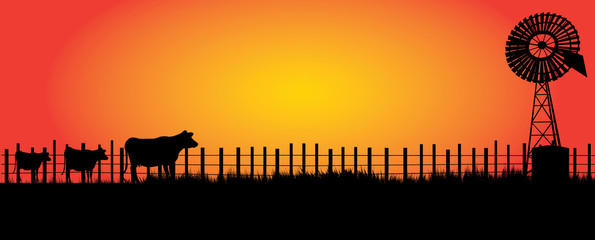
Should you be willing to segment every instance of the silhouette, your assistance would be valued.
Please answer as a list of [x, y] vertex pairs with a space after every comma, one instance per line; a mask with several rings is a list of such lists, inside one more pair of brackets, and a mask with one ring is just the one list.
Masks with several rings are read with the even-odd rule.
[[136, 166], [143, 166], [150, 167], [162, 165], [166, 175], [169, 176], [174, 177], [175, 166], [175, 162], [178, 158], [179, 152], [185, 148], [194, 148], [198, 146], [198, 143], [192, 139], [193, 132], [182, 131], [182, 133], [170, 137], [164, 136], [153, 139], [147, 139], [129, 138], [125, 144], [125, 149], [127, 153], [126, 162], [126, 167], [124, 172], [126, 172], [128, 165], [128, 156], [130, 157], [131, 177], [132, 182], [139, 182], [136, 172]]
[[533, 149], [532, 166], [532, 180], [537, 183], [566, 183], [569, 179], [569, 148], [557, 146], [540, 146]]
[[[30, 170], [32, 175], [35, 174], [35, 181], [38, 181], [38, 170], [42, 162], [46, 162], [51, 161], [50, 157], [48, 152], [38, 153], [28, 153], [18, 150], [15, 154], [16, 164], [13, 173], [16, 172], [17, 169]], [[20, 182], [20, 175], [17, 175], [17, 182]]]
[[565, 64], [574, 69], [586, 77], [587, 75], [586, 71], [586, 67], [584, 63], [584, 59], [582, 55], [578, 54], [568, 51], [564, 51], [563, 54], [565, 60]]
[[[580, 44], [578, 32], [572, 24], [565, 18], [559, 15], [550, 13], [539, 13], [525, 18], [515, 26], [508, 37], [505, 50], [506, 59], [510, 68], [518, 77], [535, 84], [532, 116], [527, 147], [527, 158], [525, 164], [539, 145], [548, 145], [554, 147], [544, 152], [555, 154], [563, 150], [555, 148], [561, 145], [550, 89], [549, 82], [558, 79], [568, 72], [571, 67], [586, 77], [587, 75], [583, 57], [579, 54]], [[536, 164], [551, 164], [560, 167], [556, 164], [545, 162]]]
[[512, 71], [519, 77], [527, 81], [537, 83], [543, 83], [556, 80], [573, 68], [580, 73], [586, 76], [586, 72], [583, 57], [578, 54], [580, 47], [578, 32], [569, 20], [559, 15], [550, 13], [539, 13], [528, 17], [519, 22], [513, 29], [508, 37], [505, 50], [506, 59]]
[[82, 175], [86, 171], [88, 182], [90, 182], [92, 178], [92, 172], [98, 160], [107, 160], [108, 158], [105, 153], [107, 151], [101, 148], [101, 147], [96, 150], [78, 150], [67, 146], [64, 152], [65, 162], [65, 166], [62, 173], [63, 175], [67, 168], [68, 170], [73, 169], [81, 172]]

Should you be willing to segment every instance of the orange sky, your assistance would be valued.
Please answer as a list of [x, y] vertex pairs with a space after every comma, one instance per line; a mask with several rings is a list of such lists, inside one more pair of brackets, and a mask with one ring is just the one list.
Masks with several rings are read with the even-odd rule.
[[[319, 143], [326, 148], [346, 146], [403, 148], [435, 143], [442, 148], [455, 148], [457, 143], [480, 148], [492, 146], [494, 140], [515, 146], [513, 151], [520, 151], [520, 144], [527, 141], [534, 85], [515, 76], [506, 63], [503, 47], [510, 31], [522, 18], [538, 12], [553, 12], [566, 17], [575, 25], [581, 38], [581, 53], [585, 58], [588, 73], [594, 72], [591, 62], [595, 41], [595, 26], [591, 23], [593, 4], [588, 1], [370, 1], [261, 1], [81, 1], [58, 0], [54, 1], [3, 1], [0, 5], [0, 22], [3, 35], [0, 46], [1, 105], [0, 148], [13, 148], [17, 141], [25, 148], [50, 146], [54, 138], [61, 144], [107, 145], [112, 138], [119, 147], [130, 136], [145, 138], [176, 134], [184, 130], [195, 132], [195, 141], [214, 154], [218, 146], [227, 148], [256, 146], [285, 147], [290, 143]], [[573, 70], [551, 85], [562, 145], [583, 147], [593, 139], [595, 115], [589, 107], [595, 102], [591, 92], [595, 84]]]

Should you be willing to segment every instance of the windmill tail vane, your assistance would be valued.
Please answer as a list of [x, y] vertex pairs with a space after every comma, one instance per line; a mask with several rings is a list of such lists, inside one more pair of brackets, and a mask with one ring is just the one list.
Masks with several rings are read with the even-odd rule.
[[566, 50], [563, 54], [565, 62], [564, 63], [578, 72], [587, 77], [587, 74], [583, 56], [582, 55], [567, 51]]

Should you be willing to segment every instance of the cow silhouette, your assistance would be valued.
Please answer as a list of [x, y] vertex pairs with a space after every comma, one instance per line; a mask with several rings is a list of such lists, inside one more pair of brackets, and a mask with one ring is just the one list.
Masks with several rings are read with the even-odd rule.
[[100, 147], [96, 150], [78, 150], [67, 146], [64, 152], [65, 162], [65, 166], [62, 173], [63, 175], [66, 169], [73, 169], [81, 172], [82, 175], [86, 171], [88, 182], [92, 181], [92, 172], [98, 160], [106, 160], [109, 158], [105, 155], [106, 150]]
[[128, 165], [128, 157], [130, 158], [131, 176], [131, 182], [139, 182], [136, 172], [136, 166], [143, 166], [150, 167], [162, 165], [166, 175], [173, 177], [174, 173], [175, 162], [178, 158], [179, 152], [185, 148], [194, 148], [198, 146], [198, 143], [191, 138], [194, 133], [185, 131], [175, 136], [164, 136], [153, 139], [149, 139], [129, 138], [125, 144], [125, 149], [127, 153], [126, 162], [126, 167], [124, 172], [126, 172]]
[[[38, 181], [38, 170], [42, 162], [46, 162], [51, 161], [50, 157], [48, 152], [38, 153], [28, 153], [18, 150], [15, 154], [15, 158], [16, 162], [15, 168], [13, 172], [15, 172], [17, 168], [25, 170], [31, 170], [31, 174], [35, 174], [35, 181]], [[17, 181], [20, 182], [20, 177], [21, 176], [17, 175], [18, 178]]]

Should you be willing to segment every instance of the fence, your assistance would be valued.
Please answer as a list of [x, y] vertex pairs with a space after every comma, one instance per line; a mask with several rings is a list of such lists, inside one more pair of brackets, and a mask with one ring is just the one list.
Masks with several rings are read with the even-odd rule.
[[[345, 171], [374, 173], [386, 179], [393, 178], [419, 178], [439, 173], [462, 175], [464, 172], [481, 173], [492, 176], [516, 170], [527, 174], [527, 163], [525, 163], [526, 143], [521, 147], [523, 154], [511, 154], [510, 144], [505, 146], [505, 153], [498, 149], [498, 142], [494, 141], [493, 149], [486, 148], [480, 149], [475, 148], [467, 149], [464, 155], [461, 144], [457, 145], [456, 153], [447, 148], [442, 155], [437, 152], [436, 144], [432, 144], [430, 151], [426, 151], [422, 143], [414, 154], [404, 147], [396, 154], [388, 148], [384, 148], [381, 154], [369, 147], [361, 151], [358, 147], [333, 149], [321, 152], [318, 144], [314, 144], [313, 152], [308, 153], [307, 144], [302, 144], [300, 153], [294, 153], [294, 145], [290, 142], [287, 154], [281, 154], [279, 147], [271, 151], [264, 146], [258, 154], [253, 146], [248, 151], [236, 148], [235, 154], [225, 154], [223, 148], [219, 148], [218, 154], [206, 154], [205, 148], [185, 149], [179, 155], [174, 172], [176, 176], [200, 175], [200, 177], [216, 178], [231, 174], [253, 177], [268, 177], [280, 174], [292, 175], [302, 172], [315, 174], [331, 171], [340, 172]], [[125, 155], [123, 147], [115, 151], [113, 139], [107, 152], [108, 160], [98, 161], [93, 173], [92, 182], [105, 182], [114, 183], [130, 181], [130, 170], [125, 171]], [[64, 173], [64, 155], [57, 152], [55, 139], [52, 144], [51, 161], [43, 163], [39, 171], [39, 182], [45, 183], [50, 182], [62, 183], [67, 182], [85, 182], [84, 174], [77, 171]], [[2, 165], [3, 183], [18, 182], [36, 182], [35, 176], [28, 171], [15, 170], [14, 154], [10, 154], [8, 149], [4, 149]], [[591, 176], [591, 144], [587, 144], [587, 154], [578, 155], [576, 147], [571, 150], [569, 172], [574, 176]], [[136, 170], [139, 177], [152, 175], [161, 177], [162, 173], [161, 167], [141, 167]], [[188, 151], [199, 151], [199, 153], [192, 154]], [[85, 149], [85, 144], [81, 143], [81, 149]], [[45, 146], [41, 152], [48, 152]], [[36, 150], [31, 147], [31, 153]]]

